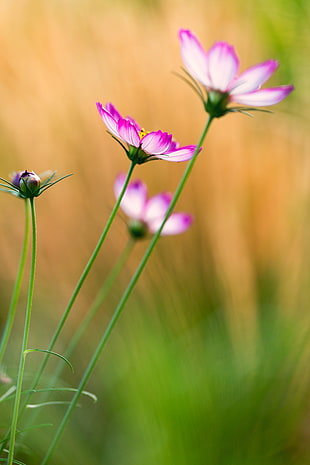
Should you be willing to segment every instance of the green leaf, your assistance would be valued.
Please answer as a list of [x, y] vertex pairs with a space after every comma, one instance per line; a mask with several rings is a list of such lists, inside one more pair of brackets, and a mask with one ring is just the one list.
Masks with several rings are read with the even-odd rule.
[[28, 349], [24, 352], [27, 356], [28, 353], [35, 352], [39, 352], [48, 353], [52, 355], [56, 356], [60, 358], [71, 368], [72, 372], [74, 371], [73, 368], [72, 364], [69, 361], [69, 360], [62, 355], [50, 350], [44, 349], [34, 348], [36, 349]]

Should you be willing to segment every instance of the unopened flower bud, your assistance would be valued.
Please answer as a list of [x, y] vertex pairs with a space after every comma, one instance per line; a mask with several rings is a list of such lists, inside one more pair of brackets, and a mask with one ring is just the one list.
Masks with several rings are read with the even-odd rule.
[[37, 174], [32, 171], [24, 170], [25, 171], [13, 172], [10, 177], [10, 181], [0, 177], [0, 191], [6, 192], [23, 199], [32, 199], [39, 196], [44, 192], [55, 184], [71, 175], [71, 174], [63, 176], [59, 178], [55, 179], [56, 170], [55, 172], [48, 171], [42, 174], [42, 180]]
[[24, 172], [15, 172], [17, 173], [12, 173], [12, 177], [11, 181], [14, 186], [18, 188], [19, 188], [19, 186], [21, 175]]
[[15, 183], [18, 182], [18, 175], [19, 177], [19, 184], [18, 186], [20, 191], [24, 196], [29, 198], [37, 196], [39, 194], [41, 182], [40, 177], [34, 173], [35, 172], [25, 170], [25, 171], [16, 174], [12, 181], [13, 184], [16, 185]]

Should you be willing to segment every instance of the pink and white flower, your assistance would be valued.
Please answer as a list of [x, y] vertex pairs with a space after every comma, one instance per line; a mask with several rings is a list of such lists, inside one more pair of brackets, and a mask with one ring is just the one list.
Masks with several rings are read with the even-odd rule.
[[[147, 188], [144, 182], [140, 180], [132, 180], [128, 185], [122, 200], [120, 206], [125, 213], [130, 219], [128, 226], [131, 234], [134, 238], [143, 238], [149, 233], [155, 234], [160, 227], [166, 214], [172, 199], [172, 194], [166, 192], [158, 194], [152, 197], [148, 198]], [[192, 223], [193, 219], [191, 215], [186, 213], [177, 212], [170, 215], [161, 231], [161, 235], [170, 235], [179, 234], [187, 230]], [[126, 177], [123, 173], [117, 176], [114, 186], [114, 192], [117, 199], [119, 197], [125, 182]]]
[[[102, 119], [112, 136], [116, 138], [122, 145], [128, 155], [129, 159], [139, 164], [156, 159], [160, 159], [177, 162], [186, 161], [192, 158], [196, 149], [196, 145], [191, 145], [180, 147], [178, 143], [173, 140], [172, 135], [160, 130], [150, 132], [146, 132], [132, 117], [122, 117], [116, 109], [111, 103], [107, 103], [104, 108], [99, 101], [96, 105]], [[127, 149], [123, 144], [124, 142], [127, 146]]]
[[215, 103], [220, 103], [224, 114], [227, 103], [234, 102], [240, 104], [255, 106], [268, 106], [276, 104], [285, 98], [295, 88], [291, 85], [286, 85], [262, 89], [261, 86], [268, 80], [278, 67], [278, 62], [274, 60], [269, 60], [249, 68], [239, 75], [239, 60], [233, 47], [225, 42], [217, 42], [206, 52], [194, 34], [189, 30], [180, 29], [179, 36], [181, 44], [181, 52], [184, 64], [189, 74], [206, 88], [210, 102], [210, 108]]

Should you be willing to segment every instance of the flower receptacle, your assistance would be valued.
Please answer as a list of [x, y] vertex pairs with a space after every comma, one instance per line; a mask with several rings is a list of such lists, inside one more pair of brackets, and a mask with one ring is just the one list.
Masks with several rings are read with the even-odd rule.
[[144, 238], [147, 234], [148, 233], [148, 229], [147, 225], [144, 221], [137, 219], [131, 219], [128, 225], [128, 229], [130, 234], [132, 238], [136, 239], [140, 239]]
[[208, 92], [208, 97], [204, 104], [205, 109], [210, 115], [211, 116], [217, 118], [224, 116], [227, 112], [227, 106], [229, 102], [229, 95], [227, 92], [223, 92], [215, 90], [211, 90], [213, 91]]

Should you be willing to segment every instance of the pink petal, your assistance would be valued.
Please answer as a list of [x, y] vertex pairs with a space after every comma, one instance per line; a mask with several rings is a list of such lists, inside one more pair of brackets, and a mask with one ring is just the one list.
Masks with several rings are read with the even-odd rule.
[[[141, 180], [135, 180], [129, 183], [124, 196], [120, 205], [124, 212], [131, 218], [138, 219], [142, 219], [143, 213], [147, 199], [147, 190], [146, 186]], [[114, 186], [114, 191], [116, 198], [118, 198], [123, 188], [126, 177], [124, 174], [120, 174], [116, 179]]]
[[124, 141], [130, 145], [135, 147], [139, 147], [140, 143], [140, 139], [139, 134], [135, 126], [130, 120], [121, 118], [118, 122], [118, 129], [119, 137]]
[[265, 62], [249, 68], [238, 77], [233, 84], [230, 91], [230, 95], [242, 94], [254, 91], [260, 88], [262, 84], [266, 82], [278, 67], [278, 62], [274, 60], [269, 60]]
[[152, 197], [147, 201], [142, 219], [148, 224], [156, 220], [162, 221], [166, 213], [171, 201], [172, 195], [169, 193], [162, 193]]
[[113, 116], [107, 109], [103, 107], [101, 103], [97, 102], [97, 108], [103, 121], [106, 125], [108, 129], [114, 136], [119, 137], [118, 126], [118, 118]]
[[141, 130], [141, 126], [137, 123], [135, 119], [129, 116], [125, 116], [127, 117], [125, 119], [130, 121], [136, 129], [138, 132], [138, 134]]
[[[193, 221], [193, 219], [191, 215], [183, 213], [173, 213], [167, 220], [160, 235], [170, 235], [179, 234], [185, 231], [189, 228]], [[158, 219], [152, 221], [149, 227], [150, 231], [154, 233], [158, 230], [161, 225], [162, 221]]]
[[210, 83], [210, 87], [215, 90], [226, 92], [229, 86], [232, 82], [236, 75], [238, 71], [239, 65], [239, 61], [234, 49], [234, 48], [225, 42], [216, 42], [210, 49], [207, 54], [208, 68], [208, 72]]
[[280, 86], [278, 87], [265, 89], [239, 95], [234, 95], [231, 100], [237, 103], [242, 104], [254, 106], [267, 106], [276, 104], [282, 100], [293, 91], [294, 87], [295, 86], [289, 85], [285, 86]]
[[169, 148], [166, 153], [169, 153], [174, 151], [180, 147], [179, 143], [177, 141], [173, 140], [171, 140], [171, 144], [170, 144]]
[[114, 192], [116, 199], [118, 199], [124, 185], [126, 179], [126, 175], [124, 173], [120, 173], [116, 178], [116, 179], [114, 183]]
[[122, 117], [118, 111], [117, 110], [112, 103], [108, 103], [105, 105], [105, 109], [110, 113], [112, 117], [116, 120], [120, 119]]
[[141, 140], [141, 147], [146, 153], [155, 155], [163, 153], [169, 149], [172, 140], [172, 136], [165, 132], [160, 131], [152, 132], [145, 135]]
[[[190, 160], [193, 156], [196, 149], [196, 145], [191, 145], [187, 146], [181, 147], [175, 150], [161, 155], [157, 155], [156, 157], [164, 160], [175, 162], [180, 162]], [[199, 153], [201, 150], [200, 148]]]
[[205, 51], [196, 37], [189, 30], [185, 30], [181, 29], [179, 32], [179, 36], [181, 43], [181, 53], [184, 64], [187, 69], [191, 75], [205, 86], [209, 86], [210, 82], [208, 77], [207, 56]]

